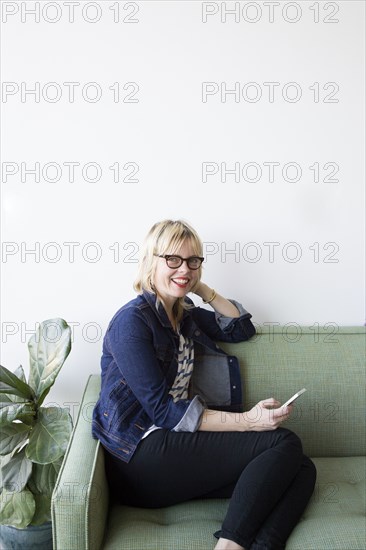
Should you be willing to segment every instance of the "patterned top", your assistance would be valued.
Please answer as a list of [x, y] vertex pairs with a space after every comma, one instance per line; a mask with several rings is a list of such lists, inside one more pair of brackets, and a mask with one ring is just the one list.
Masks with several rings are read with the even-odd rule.
[[178, 368], [175, 380], [169, 393], [173, 396], [173, 401], [176, 402], [181, 399], [188, 399], [188, 389], [191, 376], [193, 371], [194, 355], [194, 344], [192, 339], [186, 338], [179, 332], [179, 345]]
[[[184, 337], [179, 331], [179, 327], [178, 326], [179, 342], [178, 365], [177, 373], [174, 381], [169, 393], [173, 398], [174, 402], [188, 398], [188, 390], [194, 364], [194, 343], [192, 339]], [[156, 430], [162, 428], [152, 425], [145, 433], [142, 438], [143, 439]]]

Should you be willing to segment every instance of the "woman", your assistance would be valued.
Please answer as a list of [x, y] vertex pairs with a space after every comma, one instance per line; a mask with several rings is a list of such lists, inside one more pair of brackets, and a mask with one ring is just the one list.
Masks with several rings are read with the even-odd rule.
[[[144, 507], [164, 507], [195, 498], [231, 498], [221, 531], [214, 535], [219, 539], [214, 550], [257, 549], [275, 550], [285, 548], [286, 540], [302, 514], [313, 491], [316, 475], [313, 463], [303, 455], [301, 443], [296, 435], [280, 426], [291, 414], [292, 406], [281, 407], [279, 402], [272, 398], [261, 401], [250, 410], [239, 414], [242, 405], [240, 371], [237, 359], [226, 354], [216, 345], [216, 341], [237, 342], [247, 340], [256, 333], [249, 314], [237, 301], [226, 299], [202, 281], [202, 244], [195, 230], [183, 221], [165, 220], [153, 226], [146, 237], [135, 288], [139, 295], [120, 309], [110, 323], [103, 344], [101, 393], [93, 416], [93, 434], [100, 440], [106, 451], [106, 470], [112, 494], [124, 504]], [[186, 296], [191, 291], [212, 307], [213, 311], [197, 307]]]

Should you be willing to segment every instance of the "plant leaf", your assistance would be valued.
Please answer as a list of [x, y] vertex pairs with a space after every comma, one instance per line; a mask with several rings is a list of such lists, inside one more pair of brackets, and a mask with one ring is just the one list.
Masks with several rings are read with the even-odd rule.
[[0, 393], [10, 394], [18, 396], [29, 400], [34, 398], [34, 393], [31, 387], [13, 373], [4, 367], [0, 365]]
[[26, 379], [23, 367], [21, 366], [23, 365], [19, 365], [19, 366], [14, 372], [15, 375], [21, 380], [26, 383]]
[[1, 471], [2, 475], [1, 484], [4, 489], [13, 492], [20, 492], [25, 488], [32, 471], [32, 462], [25, 455], [25, 451], [23, 448], [22, 450], [14, 455], [15, 456], [9, 455], [1, 460]]
[[51, 388], [50, 386], [43, 391], [38, 399], [38, 405], [41, 406], [49, 392]]
[[0, 442], [0, 455], [5, 455], [12, 452], [15, 448], [23, 443], [27, 438], [29, 433], [30, 427], [22, 423], [17, 423], [13, 422], [13, 423], [2, 426], [1, 431], [2, 436]]
[[39, 525], [51, 519], [51, 500], [54, 489], [56, 485], [57, 477], [62, 464], [62, 458], [56, 462], [43, 465], [35, 463], [33, 465], [32, 474], [28, 482], [28, 487], [31, 491], [35, 499], [36, 507], [35, 515], [32, 520], [32, 525]]
[[64, 455], [68, 443], [72, 428], [72, 423], [70, 415], [66, 409], [55, 407], [39, 408], [37, 421], [31, 431], [28, 444], [26, 450], [26, 456], [34, 462], [41, 464], [45, 464], [56, 461]]
[[26, 399], [22, 398], [18, 396], [12, 395], [10, 394], [0, 393], [0, 403], [7, 403], [11, 402], [16, 403], [23, 403], [30, 402]]
[[71, 349], [71, 329], [63, 319], [59, 318], [45, 320], [40, 324], [35, 335], [29, 340], [28, 345], [30, 356], [30, 369], [29, 384], [36, 394], [37, 398], [41, 398], [42, 403], [42, 394], [52, 386], [61, 368]]
[[12, 422], [13, 420], [25, 417], [33, 417], [35, 413], [32, 403], [26, 402], [17, 403], [9, 398], [6, 402], [6, 395], [2, 395], [0, 401], [0, 425], [4, 425]]
[[27, 488], [20, 492], [13, 492], [5, 490], [0, 494], [0, 524], [5, 525], [11, 525], [18, 528], [24, 528], [28, 526], [32, 520], [35, 512], [35, 501], [33, 495]]
[[32, 474], [28, 481], [28, 487], [32, 492], [34, 494], [45, 494], [51, 497], [55, 487], [58, 474], [62, 464], [62, 458], [57, 461], [53, 463], [46, 464], [42, 464], [34, 463], [33, 465]]
[[30, 427], [34, 424], [36, 414], [33, 408], [29, 409], [26, 409], [23, 414], [21, 411], [17, 416], [16, 419], [21, 421], [23, 423]]

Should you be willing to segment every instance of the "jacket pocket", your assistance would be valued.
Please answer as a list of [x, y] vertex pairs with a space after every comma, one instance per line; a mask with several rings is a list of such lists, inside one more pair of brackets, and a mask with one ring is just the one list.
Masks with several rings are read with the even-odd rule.
[[120, 378], [115, 384], [109, 394], [108, 398], [103, 407], [103, 415], [106, 420], [106, 426], [108, 430], [122, 422], [124, 418], [130, 414], [130, 412], [138, 403], [134, 395], [124, 379]]

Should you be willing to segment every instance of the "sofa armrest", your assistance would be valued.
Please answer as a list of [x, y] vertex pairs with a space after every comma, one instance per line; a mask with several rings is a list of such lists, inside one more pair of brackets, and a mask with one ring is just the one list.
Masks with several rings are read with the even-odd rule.
[[93, 409], [99, 394], [100, 386], [100, 376], [90, 375], [83, 396], [79, 412], [58, 477], [52, 497], [51, 509], [52, 517], [54, 550], [76, 549], [81, 550], [97, 550], [101, 548], [108, 511], [109, 501], [108, 487], [104, 469], [104, 457], [103, 450], [98, 441], [92, 438], [91, 429], [91, 418]]

